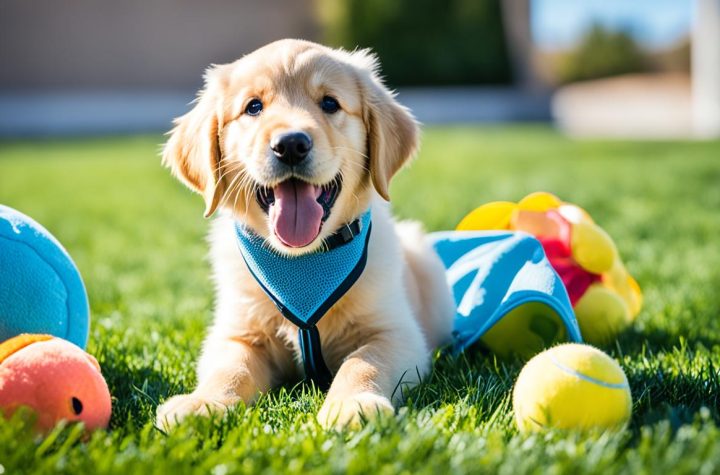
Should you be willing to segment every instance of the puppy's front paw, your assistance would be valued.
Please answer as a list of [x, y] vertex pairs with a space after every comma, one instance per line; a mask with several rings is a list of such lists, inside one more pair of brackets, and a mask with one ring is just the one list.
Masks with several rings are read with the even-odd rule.
[[157, 408], [155, 426], [166, 431], [167, 431], [177, 424], [185, 418], [193, 415], [208, 416], [212, 414], [222, 414], [227, 410], [227, 406], [219, 402], [211, 400], [191, 394], [175, 396], [169, 399]]
[[374, 420], [382, 415], [387, 416], [394, 414], [394, 408], [388, 398], [369, 392], [363, 392], [344, 399], [327, 399], [318, 413], [317, 418], [319, 423], [326, 429], [335, 428], [358, 428], [363, 420]]

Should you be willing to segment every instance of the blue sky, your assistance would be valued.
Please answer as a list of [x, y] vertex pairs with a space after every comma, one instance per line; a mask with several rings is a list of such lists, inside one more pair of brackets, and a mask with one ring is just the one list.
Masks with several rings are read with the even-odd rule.
[[541, 48], [548, 49], [566, 48], [576, 42], [589, 25], [598, 22], [611, 28], [629, 30], [643, 45], [652, 48], [660, 48], [673, 43], [687, 34], [691, 26], [693, 2], [689, 0], [531, 0], [533, 37], [535, 41]]

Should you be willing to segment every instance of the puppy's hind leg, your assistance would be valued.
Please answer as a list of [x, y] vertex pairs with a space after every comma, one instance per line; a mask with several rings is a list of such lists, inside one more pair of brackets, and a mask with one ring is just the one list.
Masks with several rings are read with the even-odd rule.
[[441, 260], [434, 250], [420, 224], [412, 221], [404, 221], [396, 224], [396, 231], [401, 243], [405, 264], [404, 280], [411, 307], [420, 324], [426, 339], [428, 346], [431, 350], [444, 345], [450, 342], [455, 310], [454, 301], [446, 280], [445, 270]]

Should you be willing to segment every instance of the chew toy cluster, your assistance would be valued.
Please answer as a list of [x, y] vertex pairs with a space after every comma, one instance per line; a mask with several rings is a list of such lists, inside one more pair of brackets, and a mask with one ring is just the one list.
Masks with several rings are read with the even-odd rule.
[[638, 285], [625, 268], [613, 240], [601, 227], [597, 225], [586, 211], [575, 205], [563, 202], [551, 193], [537, 192], [527, 196], [517, 203], [507, 202], [493, 202], [481, 206], [466, 216], [458, 225], [457, 230], [513, 230], [526, 232], [536, 237], [541, 243], [550, 262], [563, 281], [574, 309], [584, 340], [594, 344], [604, 344], [613, 339], [634, 320], [642, 305], [642, 295]]

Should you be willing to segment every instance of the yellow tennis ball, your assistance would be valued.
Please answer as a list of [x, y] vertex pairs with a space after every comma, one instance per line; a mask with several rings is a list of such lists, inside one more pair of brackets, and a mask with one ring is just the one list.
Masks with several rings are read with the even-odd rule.
[[551, 348], [533, 357], [522, 370], [516, 382], [513, 394], [513, 404], [516, 422], [521, 432], [537, 431], [546, 428], [590, 430], [588, 429], [620, 429], [626, 425], [631, 415], [632, 399], [627, 379], [618, 363], [600, 350], [588, 345], [569, 343]]

